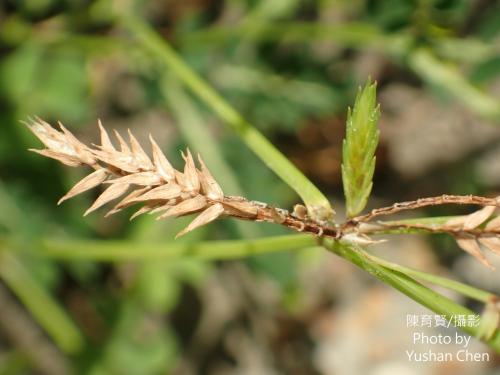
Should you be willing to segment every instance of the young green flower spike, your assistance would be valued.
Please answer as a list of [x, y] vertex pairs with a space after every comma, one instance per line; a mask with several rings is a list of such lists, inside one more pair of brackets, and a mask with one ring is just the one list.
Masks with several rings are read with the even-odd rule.
[[371, 83], [369, 80], [363, 89], [359, 89], [355, 102], [353, 110], [349, 108], [347, 117], [346, 130], [346, 137], [343, 142], [343, 154], [342, 173], [344, 192], [346, 198], [347, 214], [349, 217], [353, 217], [362, 211], [366, 204], [372, 188], [372, 182], [375, 166], [375, 151], [378, 143], [379, 135], [379, 131], [377, 125], [380, 114], [380, 109], [376, 102], [376, 83]]

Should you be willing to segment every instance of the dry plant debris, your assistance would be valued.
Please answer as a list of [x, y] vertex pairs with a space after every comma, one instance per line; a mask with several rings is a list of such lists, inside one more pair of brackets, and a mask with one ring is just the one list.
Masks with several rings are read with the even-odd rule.
[[[297, 204], [292, 212], [238, 196], [226, 196], [198, 154], [198, 167], [189, 149], [183, 154], [184, 166], [182, 172], [174, 168], [151, 136], [152, 159], [144, 150], [132, 133], [128, 132], [128, 143], [118, 132], [114, 132], [120, 148], [114, 146], [107, 132], [99, 121], [101, 144], [90, 147], [82, 143], [59, 122], [60, 131], [41, 119], [29, 119], [26, 124], [45, 146], [43, 150], [30, 150], [72, 167], [88, 166], [95, 170], [80, 181], [64, 196], [60, 199], [59, 203], [100, 185], [108, 186], [85, 213], [84, 216], [116, 199], [122, 198], [105, 216], [111, 215], [135, 204], [143, 205], [132, 215], [131, 219], [145, 213], [158, 214], [157, 219], [182, 216], [198, 213], [197, 217], [175, 237], [180, 236], [224, 216], [253, 221], [265, 221], [283, 225], [294, 230], [313, 234], [319, 237], [331, 237], [356, 242], [363, 245], [375, 243], [368, 235], [399, 229], [415, 229], [438, 233], [447, 233], [453, 236], [461, 248], [475, 257], [487, 267], [493, 268], [481, 251], [480, 244], [500, 256], [500, 216], [493, 217], [495, 211], [500, 205], [500, 198], [447, 195], [420, 199], [413, 201], [396, 203], [391, 206], [376, 209], [367, 214], [354, 217], [340, 225], [315, 221], [309, 217], [304, 206]], [[480, 210], [468, 215], [457, 217], [441, 225], [435, 224], [381, 221], [371, 222], [375, 218], [403, 211], [440, 204], [469, 204], [483, 206]]]

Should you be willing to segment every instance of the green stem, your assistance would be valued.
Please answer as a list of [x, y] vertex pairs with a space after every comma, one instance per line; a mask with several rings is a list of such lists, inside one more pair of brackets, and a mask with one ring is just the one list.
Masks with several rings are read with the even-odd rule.
[[236, 259], [259, 254], [284, 251], [309, 247], [317, 245], [317, 240], [309, 235], [286, 235], [250, 240], [230, 240], [203, 242], [194, 244], [184, 243], [171, 243], [163, 244], [142, 242], [138, 244], [128, 241], [115, 241], [67, 240], [45, 239], [41, 241], [41, 254], [51, 258], [72, 260], [77, 259], [87, 259], [95, 261], [102, 261], [117, 262], [133, 260], [168, 259], [173, 259], [181, 257], [192, 257], [205, 260], [223, 260]]
[[250, 124], [222, 97], [184, 62], [166, 40], [162, 38], [146, 24], [135, 18], [124, 16], [121, 20], [124, 27], [131, 31], [142, 47], [153, 53], [172, 72], [220, 117], [227, 126], [234, 130], [253, 152], [288, 185], [295, 190], [307, 206], [312, 216], [321, 219], [330, 219], [333, 211], [327, 198], [282, 154], [257, 130]]
[[[365, 256], [363, 250], [352, 244], [347, 244], [327, 239], [323, 243], [326, 249], [340, 256], [376, 277], [385, 283], [392, 286], [420, 304], [428, 308], [439, 315], [443, 315], [449, 320], [453, 320], [454, 316], [461, 315], [472, 315], [475, 313], [466, 308], [426, 287], [405, 274], [401, 272], [384, 267], [373, 260]], [[487, 344], [498, 352], [500, 352], [500, 331], [497, 329], [491, 338], [485, 341]], [[478, 326], [467, 325], [459, 328], [469, 334], [478, 337]]]

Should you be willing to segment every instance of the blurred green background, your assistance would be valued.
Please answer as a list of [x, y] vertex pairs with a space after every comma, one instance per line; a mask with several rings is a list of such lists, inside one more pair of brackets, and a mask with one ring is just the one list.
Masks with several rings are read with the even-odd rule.
[[[314, 249], [258, 256], [239, 261], [205, 262], [190, 258], [173, 259], [167, 256], [175, 234], [188, 222], [183, 220], [157, 222], [149, 216], [129, 222], [130, 211], [105, 219], [103, 211], [81, 218], [99, 191], [89, 192], [57, 207], [56, 202], [86, 171], [70, 169], [26, 151], [41, 146], [20, 122], [36, 114], [52, 124], [59, 120], [86, 142], [97, 142], [97, 118], [109, 129], [130, 130], [144, 143], [151, 132], [175, 166], [182, 164], [179, 150], [187, 145], [201, 154], [228, 195], [240, 195], [288, 208], [299, 202], [297, 196], [271, 172], [181, 84], [175, 76], [138, 42], [115, 14], [132, 11], [168, 40], [189, 64], [214, 87], [330, 197], [341, 218], [343, 209], [340, 175], [341, 147], [347, 105], [352, 105], [357, 87], [369, 77], [377, 81], [382, 112], [381, 135], [371, 207], [442, 193], [498, 195], [500, 188], [500, 5], [497, 1], [433, 0], [303, 0], [150, 0], [141, 2], [90, 0], [3, 0], [0, 9], [0, 374], [410, 374], [494, 374], [498, 356], [488, 363], [409, 364], [402, 348], [411, 347], [410, 333], [404, 331], [407, 313], [426, 313], [422, 308], [333, 256]], [[429, 241], [419, 237], [403, 237], [377, 248], [383, 256], [432, 272], [450, 275], [499, 294], [500, 276], [485, 272], [457, 249], [453, 240], [439, 236]], [[237, 222], [228, 218], [198, 230], [175, 242], [193, 243], [205, 240], [251, 238], [288, 233], [275, 225]], [[88, 238], [105, 244], [114, 254], [103, 258], [77, 245]], [[447, 208], [419, 213], [440, 215], [466, 212]], [[68, 249], [65, 256], [51, 251], [51, 243]], [[489, 350], [476, 341], [478, 350]]]

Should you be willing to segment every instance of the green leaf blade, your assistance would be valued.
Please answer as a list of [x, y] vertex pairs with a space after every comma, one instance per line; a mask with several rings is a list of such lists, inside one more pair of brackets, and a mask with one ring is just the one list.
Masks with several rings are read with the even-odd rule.
[[348, 216], [353, 217], [364, 209], [368, 200], [372, 187], [372, 183], [375, 167], [375, 152], [378, 144], [379, 136], [379, 131], [377, 126], [380, 115], [380, 108], [376, 103], [376, 83], [372, 83], [368, 81], [364, 88], [358, 91], [353, 109], [348, 110], [346, 125], [346, 136], [343, 142], [343, 153], [342, 176]]

